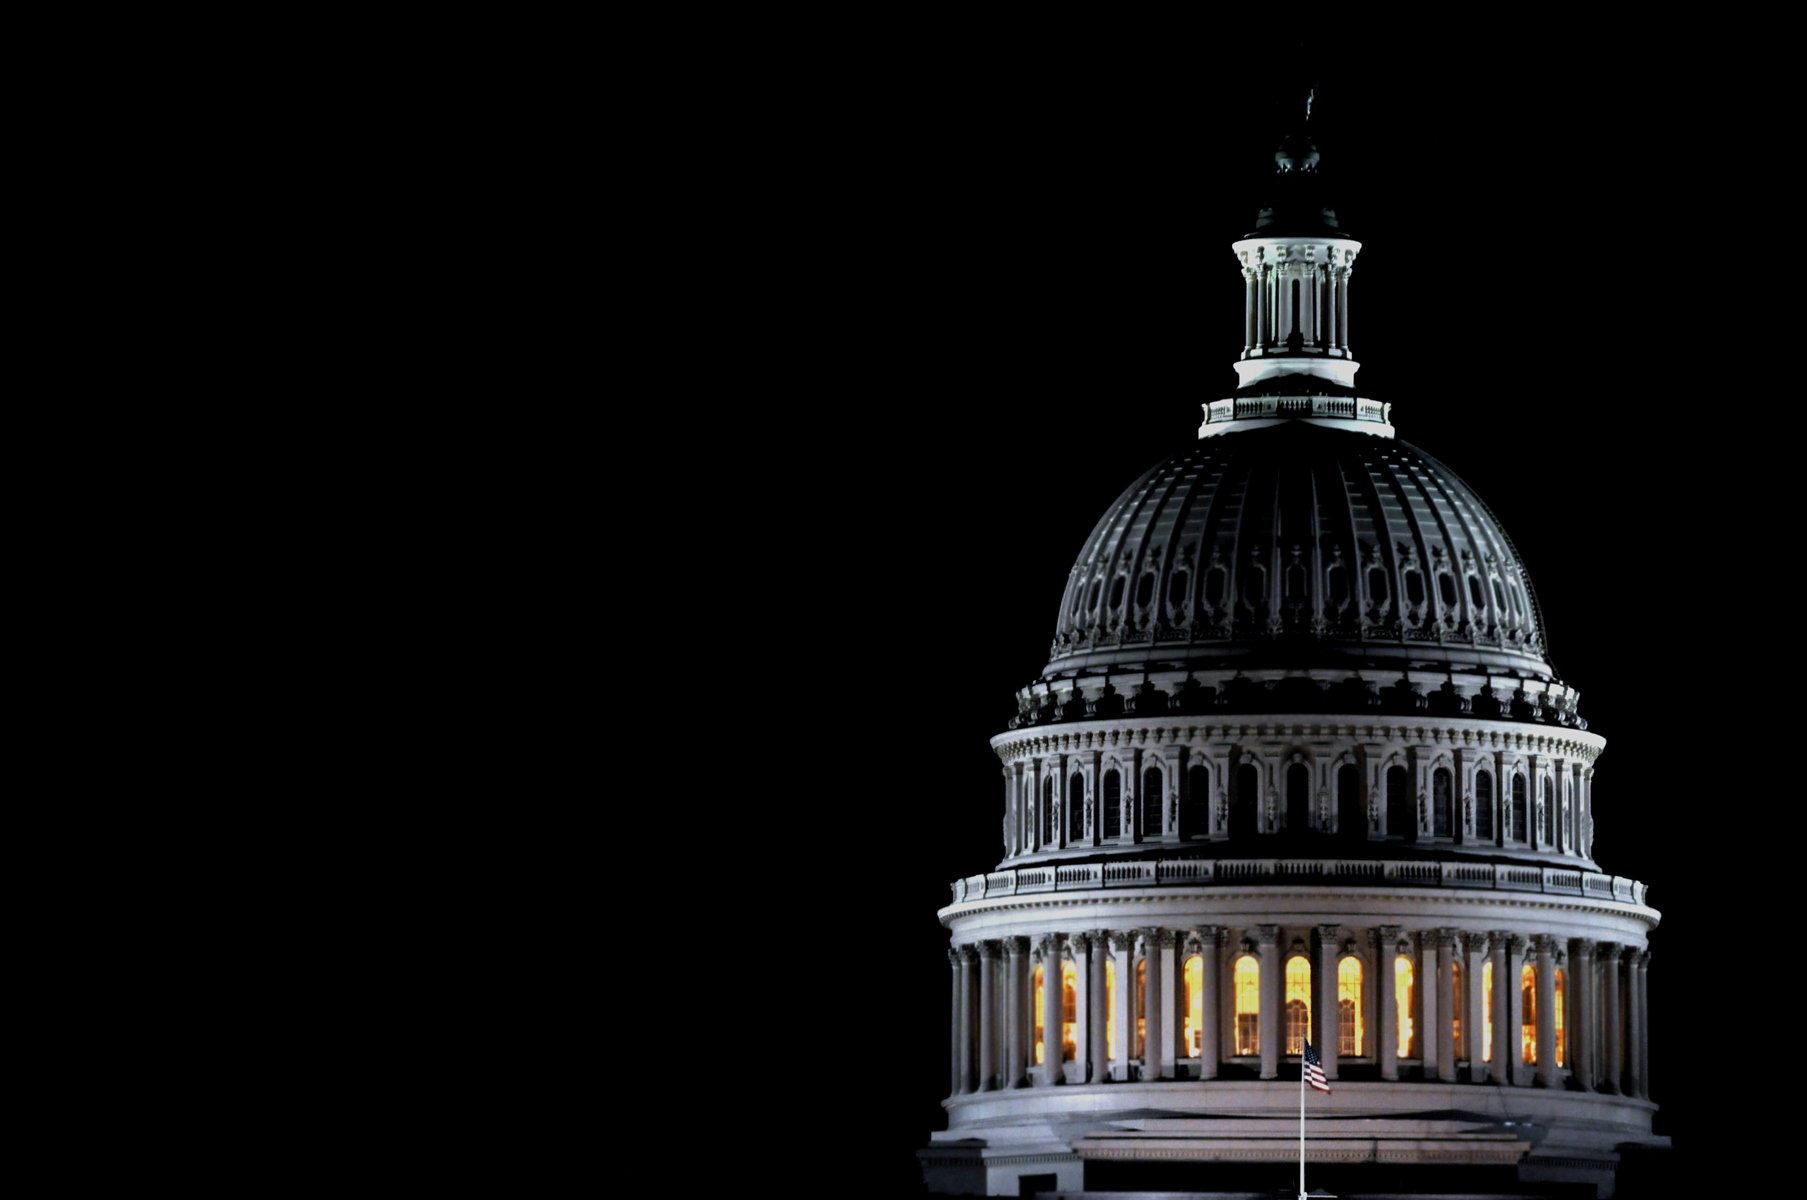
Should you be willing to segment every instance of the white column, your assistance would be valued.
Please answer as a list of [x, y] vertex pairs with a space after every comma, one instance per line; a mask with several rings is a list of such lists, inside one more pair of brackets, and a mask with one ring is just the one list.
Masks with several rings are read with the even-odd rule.
[[1496, 1010], [1496, 1066], [1503, 1065], [1506, 1072], [1501, 1081], [1514, 1086], [1523, 1086], [1523, 1002], [1520, 975], [1522, 954], [1525, 944], [1523, 937], [1517, 934], [1506, 934], [1503, 972], [1496, 963], [1496, 988], [1504, 987], [1506, 1043], [1502, 1051], [1499, 1012]]
[[1445, 1022], [1437, 985], [1437, 963], [1436, 936], [1434, 931], [1422, 931], [1418, 937], [1418, 952], [1415, 956], [1415, 997], [1419, 1010], [1414, 1016], [1417, 1023], [1419, 1060], [1424, 1079], [1438, 1077], [1442, 1041], [1438, 1032]]
[[1044, 1056], [1042, 1082], [1044, 1086], [1057, 1085], [1062, 1079], [1061, 1019], [1062, 1015], [1060, 940], [1057, 935], [1044, 935], [1040, 943], [1044, 969], [1043, 992], [1043, 1048]]
[[1216, 1079], [1221, 1055], [1220, 1027], [1221, 1015], [1220, 995], [1222, 982], [1222, 931], [1215, 927], [1205, 927], [1201, 932], [1201, 960], [1203, 968], [1201, 984], [1202, 1006], [1201, 1050], [1201, 1078], [1207, 1080]]
[[1011, 937], [1004, 940], [1005, 954], [1006, 982], [1004, 999], [1006, 1008], [1005, 1031], [1005, 1077], [1001, 1085], [1009, 1089], [1022, 1086], [1025, 1070], [1025, 1050], [1028, 1041], [1023, 1028], [1022, 1013], [1027, 949], [1022, 938]]
[[1620, 963], [1623, 950], [1619, 943], [1601, 942], [1597, 948], [1603, 986], [1601, 1091], [1610, 1094], [1621, 1094], [1623, 1074], [1623, 1019], [1621, 1010]]
[[950, 946], [947, 951], [951, 981], [949, 1038], [950, 1052], [950, 1096], [959, 1094], [962, 1090], [961, 1081], [961, 1056], [962, 1034], [960, 1017], [961, 1009], [961, 957], [956, 948]]
[[1245, 265], [1243, 272], [1245, 280], [1245, 353], [1256, 344], [1257, 332], [1257, 304], [1258, 290], [1255, 273]]
[[1308, 261], [1303, 268], [1304, 273], [1301, 281], [1300, 300], [1304, 310], [1301, 327], [1304, 347], [1309, 348], [1316, 346], [1317, 333], [1318, 264]]
[[1485, 1048], [1484, 997], [1482, 969], [1486, 956], [1485, 934], [1469, 934], [1463, 961], [1463, 969], [1466, 982], [1466, 995], [1464, 1001], [1464, 1018], [1466, 1030], [1467, 1056], [1470, 1065], [1469, 1078], [1471, 1082], [1483, 1082], [1487, 1077], [1487, 1064], [1482, 1060]]
[[1160, 986], [1158, 991], [1160, 1014], [1159, 1072], [1161, 1078], [1173, 1078], [1177, 1076], [1175, 1045], [1179, 1032], [1176, 979], [1183, 983], [1183, 971], [1176, 971], [1176, 933], [1169, 928], [1157, 931], [1160, 965]]
[[1088, 1081], [1089, 1069], [1089, 1032], [1093, 1015], [1089, 1000], [1087, 984], [1089, 979], [1090, 960], [1094, 953], [1087, 935], [1080, 933], [1069, 937], [1069, 947], [1073, 955], [1076, 976], [1075, 999], [1075, 1076], [1073, 1082], [1084, 1083]]
[[1333, 262], [1327, 268], [1327, 340], [1329, 348], [1333, 350], [1340, 349], [1341, 342], [1339, 328], [1340, 307], [1338, 302], [1339, 272]]
[[1649, 1084], [1647, 982], [1647, 976], [1650, 952], [1644, 949], [1636, 954], [1635, 961], [1635, 985], [1633, 995], [1633, 1007], [1637, 1020], [1637, 1036], [1633, 1043], [1632, 1050], [1637, 1067], [1637, 1083], [1635, 1094], [1648, 1100], [1650, 1093]]
[[1317, 927], [1316, 988], [1318, 1011], [1313, 1030], [1322, 1068], [1328, 1080], [1338, 1079], [1340, 1034], [1337, 973], [1340, 925], [1326, 924]]
[[1087, 978], [1088, 1006], [1088, 1059], [1091, 1082], [1101, 1082], [1109, 1078], [1106, 970], [1106, 963], [1110, 953], [1107, 935], [1101, 930], [1091, 934]]
[[1142, 1076], [1143, 1080], [1158, 1080], [1161, 1076], [1162, 1055], [1161, 1050], [1161, 969], [1162, 957], [1160, 942], [1164, 930], [1150, 928], [1143, 934], [1146, 968], [1144, 994], [1144, 1037]]
[[1556, 1086], [1555, 1007], [1555, 980], [1554, 941], [1549, 935], [1540, 934], [1535, 937], [1537, 1006], [1536, 1022], [1537, 1056], [1535, 1075], [1535, 1086], [1547, 1088]]
[[1130, 1077], [1129, 1063], [1133, 1049], [1134, 973], [1134, 940], [1132, 935], [1122, 932], [1111, 932], [1108, 938], [1113, 957], [1116, 998], [1114, 1027], [1111, 1032], [1112, 1040], [1118, 1048], [1117, 1068], [1113, 1078], [1127, 1081]]
[[958, 951], [960, 960], [959, 985], [960, 992], [958, 1022], [959, 1091], [966, 1094], [975, 1090], [974, 1067], [974, 1040], [973, 1019], [974, 1005], [973, 976], [977, 955], [971, 946], [961, 946]]
[[1257, 926], [1260, 970], [1260, 1079], [1274, 1079], [1278, 1077], [1278, 1065], [1283, 1025], [1284, 975], [1278, 943], [1280, 926], [1269, 924]]
[[979, 963], [979, 1053], [978, 1084], [979, 1090], [991, 1090], [995, 1085], [996, 1064], [997, 1059], [996, 1016], [998, 1005], [997, 989], [995, 985], [997, 960], [995, 943], [985, 940], [977, 944]]
[[1456, 1014], [1453, 971], [1456, 949], [1456, 931], [1452, 928], [1441, 928], [1436, 931], [1436, 963], [1437, 1001], [1436, 1005], [1437, 1077], [1442, 1082], [1454, 1082], [1456, 1078], [1456, 1060], [1454, 1030], [1454, 1020]]
[[1395, 945], [1400, 931], [1398, 926], [1381, 926], [1372, 931], [1375, 964], [1378, 1028], [1377, 1050], [1381, 1079], [1395, 1081], [1398, 1077], [1398, 1030], [1395, 991]]
[[1518, 992], [1518, 980], [1512, 979], [1512, 943], [1517, 938], [1496, 928], [1491, 937], [1493, 945], [1493, 1080], [1511, 1087], [1518, 1082], [1518, 1073], [1511, 1069], [1518, 1061], [1518, 1030], [1512, 1026], [1512, 1010], [1517, 1007], [1511, 1001]]
[[1286, 347], [1296, 326], [1296, 318], [1293, 294], [1294, 271], [1291, 262], [1282, 262], [1278, 273], [1279, 289], [1279, 316], [1276, 343], [1282, 350]]
[[1570, 1008], [1570, 1040], [1573, 1048], [1571, 1065], [1572, 1077], [1583, 1091], [1596, 1091], [1594, 1067], [1597, 1033], [1594, 1011], [1593, 942], [1589, 939], [1575, 938], [1570, 941], [1572, 967], [1568, 984], [1572, 994]]

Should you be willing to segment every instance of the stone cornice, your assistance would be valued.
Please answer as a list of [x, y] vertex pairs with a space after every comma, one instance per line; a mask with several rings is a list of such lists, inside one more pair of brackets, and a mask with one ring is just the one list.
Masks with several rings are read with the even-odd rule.
[[1088, 720], [1005, 732], [990, 739], [993, 749], [1005, 763], [1047, 755], [1139, 746], [1156, 747], [1178, 743], [1202, 752], [1250, 743], [1290, 748], [1302, 741], [1335, 741], [1424, 745], [1432, 748], [1495, 751], [1560, 757], [1591, 765], [1605, 746], [1603, 736], [1578, 729], [1493, 719], [1428, 715], [1375, 717], [1275, 714], [1203, 719], [1195, 716], [1165, 715]]

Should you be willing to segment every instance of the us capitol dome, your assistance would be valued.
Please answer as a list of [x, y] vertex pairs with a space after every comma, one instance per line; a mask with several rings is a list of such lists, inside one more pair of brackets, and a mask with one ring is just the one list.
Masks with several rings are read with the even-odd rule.
[[1016, 697], [1017, 715], [991, 743], [1002, 766], [1002, 861], [954, 883], [940, 919], [951, 933], [947, 1126], [919, 1156], [933, 1192], [1271, 1191], [1286, 1183], [1298, 1152], [1298, 1096], [1303, 1044], [1318, 1048], [1333, 1097], [1310, 1106], [1307, 1154], [1312, 1189], [1611, 1195], [1622, 1149], [1661, 1146], [1646, 1085], [1648, 939], [1659, 918], [1641, 884], [1594, 861], [1593, 768], [1604, 746], [1545, 652], [1545, 614], [1510, 538], [1479, 496], [1436, 458], [1396, 436], [1389, 405], [1359, 394], [1350, 335], [1351, 279], [1362, 246], [1339, 226], [1311, 139], [1295, 135], [1279, 148], [1269, 203], [1233, 251], [1247, 288], [1237, 391], [1205, 405], [1198, 439], [1133, 481], [1090, 531], [1058, 600], [1048, 664]]

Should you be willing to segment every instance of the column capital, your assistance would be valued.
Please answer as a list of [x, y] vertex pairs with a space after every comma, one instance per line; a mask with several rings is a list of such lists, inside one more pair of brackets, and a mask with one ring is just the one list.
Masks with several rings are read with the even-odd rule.
[[1068, 952], [1074, 955], [1090, 953], [1091, 945], [1090, 936], [1082, 932], [1069, 935], [1067, 940]]
[[1571, 954], [1578, 959], [1591, 957], [1595, 948], [1595, 943], [1593, 939], [1577, 937], [1570, 939], [1569, 943]]
[[1370, 932], [1373, 943], [1373, 947], [1377, 955], [1383, 954], [1391, 950], [1401, 931], [1401, 927], [1396, 925], [1383, 925], [1373, 927]]
[[1336, 924], [1321, 924], [1316, 927], [1321, 946], [1330, 948], [1334, 950], [1338, 945], [1341, 930], [1341, 926]]
[[1280, 926], [1273, 924], [1263, 924], [1256, 927], [1258, 943], [1263, 946], [1277, 945], [1280, 935]]
[[1641, 971], [1648, 968], [1649, 961], [1651, 957], [1651, 953], [1647, 948], [1636, 952], [1635, 956], [1637, 965]]
[[1176, 945], [1176, 931], [1168, 928], [1155, 928], [1150, 931], [1154, 945], [1161, 950], [1170, 949]]
[[958, 948], [959, 956], [964, 963], [971, 964], [977, 962], [978, 956], [973, 946], [969, 945], [963, 945]]
[[1435, 944], [1439, 950], [1447, 950], [1455, 954], [1459, 949], [1459, 933], [1454, 927], [1439, 927], [1434, 932]]
[[999, 954], [999, 948], [996, 942], [989, 940], [981, 940], [976, 945], [978, 954], [981, 960], [989, 962]]
[[1540, 956], [1553, 955], [1557, 948], [1557, 940], [1551, 935], [1544, 933], [1532, 935], [1531, 942], [1536, 953]]
[[1038, 937], [1035, 944], [1035, 950], [1045, 959], [1055, 952], [1058, 945], [1058, 936], [1053, 934], [1043, 934]]
[[1113, 953], [1117, 955], [1123, 955], [1131, 949], [1131, 935], [1123, 931], [1110, 931], [1108, 935], [1109, 945]]
[[1028, 952], [1027, 938], [1018, 936], [1011, 936], [1002, 940], [1007, 954], [1013, 957], [1020, 957]]
[[950, 946], [947, 951], [947, 955], [950, 966], [957, 968], [961, 960], [961, 956], [957, 948]]
[[1525, 949], [1527, 943], [1525, 936], [1517, 933], [1508, 933], [1505, 940], [1509, 956], [1516, 957]]

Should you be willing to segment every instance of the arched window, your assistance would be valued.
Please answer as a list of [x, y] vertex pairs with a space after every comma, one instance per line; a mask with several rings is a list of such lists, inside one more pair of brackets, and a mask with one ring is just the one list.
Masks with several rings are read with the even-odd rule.
[[1180, 832], [1186, 836], [1194, 836], [1208, 833], [1208, 817], [1210, 801], [1210, 781], [1208, 767], [1201, 765], [1194, 765], [1188, 768], [1186, 793], [1181, 812]]
[[1141, 806], [1142, 812], [1142, 834], [1145, 839], [1161, 838], [1164, 832], [1164, 799], [1163, 776], [1160, 770], [1152, 767], [1145, 769], [1142, 784]]
[[1448, 769], [1438, 768], [1432, 774], [1432, 836], [1451, 837], [1453, 822], [1452, 775]]
[[1565, 1013], [1565, 972], [1563, 968], [1557, 967], [1554, 974], [1554, 1043], [1555, 1066], [1561, 1068], [1567, 1066], [1566, 1028]]
[[1116, 992], [1116, 965], [1114, 956], [1105, 960], [1105, 967], [1107, 1059], [1110, 1063], [1120, 1060], [1121, 1052], [1117, 1032], [1117, 1023], [1115, 1013], [1117, 1003]]
[[1043, 966], [1039, 964], [1034, 967], [1032, 987], [1034, 1024], [1033, 1061], [1039, 1066], [1045, 1059], [1044, 1023], [1045, 1017], [1045, 1000], [1044, 991], [1045, 971]]
[[1057, 812], [1054, 782], [1051, 776], [1044, 780], [1043, 786], [1041, 832], [1040, 841], [1043, 846], [1053, 845], [1057, 823]]
[[1523, 1061], [1528, 1065], [1535, 1065], [1537, 1061], [1536, 1026], [1536, 972], [1534, 966], [1527, 962], [1521, 970], [1522, 1008], [1521, 1046]]
[[1121, 778], [1118, 769], [1112, 768], [1104, 774], [1104, 793], [1102, 802], [1105, 838], [1118, 838], [1121, 834]]
[[1486, 771], [1478, 771], [1475, 777], [1475, 795], [1476, 799], [1475, 826], [1477, 840], [1492, 841], [1494, 837], [1493, 804], [1494, 804], [1492, 775]]
[[1285, 1053], [1289, 1055], [1302, 1055], [1304, 1043], [1310, 1039], [1311, 964], [1305, 955], [1295, 955], [1288, 959], [1285, 969]]
[[1525, 842], [1528, 828], [1527, 815], [1527, 786], [1525, 777], [1521, 774], [1514, 776], [1512, 784], [1512, 797], [1510, 826], [1507, 833], [1508, 840], [1516, 842]]
[[1078, 978], [1076, 964], [1070, 959], [1062, 959], [1062, 1062], [1072, 1062], [1077, 1060], [1077, 999]]
[[1362, 962], [1354, 956], [1344, 956], [1338, 964], [1338, 1050], [1340, 1055], [1347, 1057], [1359, 1057], [1365, 1053], [1365, 1033], [1361, 1008]]
[[1253, 955], [1243, 954], [1235, 963], [1233, 981], [1235, 1000], [1235, 1056], [1251, 1056], [1259, 1054], [1259, 962]]
[[1143, 1058], [1146, 1052], [1145, 1044], [1146, 1032], [1146, 958], [1140, 958], [1136, 965], [1135, 1000], [1135, 1027], [1134, 1038], [1135, 1052], [1132, 1057]]
[[1303, 764], [1295, 763], [1288, 768], [1287, 781], [1286, 829], [1290, 832], [1302, 832], [1310, 828], [1310, 800], [1309, 769]]
[[1187, 1057], [1198, 1057], [1202, 1055], [1203, 1007], [1203, 959], [1201, 955], [1192, 955], [1186, 959], [1183, 969], [1185, 1008], [1183, 1035]]
[[1244, 764], [1237, 770], [1235, 794], [1231, 798], [1230, 825], [1230, 837], [1235, 838], [1253, 835], [1258, 830], [1259, 784], [1259, 772], [1253, 764]]
[[1410, 788], [1409, 772], [1402, 766], [1389, 767], [1386, 774], [1387, 810], [1387, 832], [1388, 836], [1404, 838], [1411, 835], [1416, 825]]
[[1361, 795], [1360, 771], [1352, 762], [1339, 767], [1337, 778], [1338, 798], [1338, 832], [1342, 837], [1355, 841], [1367, 840], [1367, 820], [1364, 801]]
[[1468, 1057], [1462, 1017], [1465, 1008], [1463, 987], [1464, 983], [1464, 976], [1459, 958], [1452, 958], [1451, 965], [1452, 999], [1453, 1010], [1450, 1017], [1452, 1023], [1455, 1059], [1460, 1062]]
[[1067, 800], [1068, 806], [1068, 840], [1070, 844], [1078, 844], [1084, 840], [1084, 775], [1076, 771], [1069, 779]]
[[1494, 1001], [1493, 965], [1491, 961], [1484, 963], [1482, 969], [1483, 1011], [1483, 1061], [1491, 1063], [1493, 1059]]
[[1397, 1057], [1401, 1059], [1418, 1057], [1414, 1014], [1416, 1010], [1415, 973], [1412, 961], [1407, 955], [1401, 954], [1395, 958], [1395, 995], [1397, 1026]]

